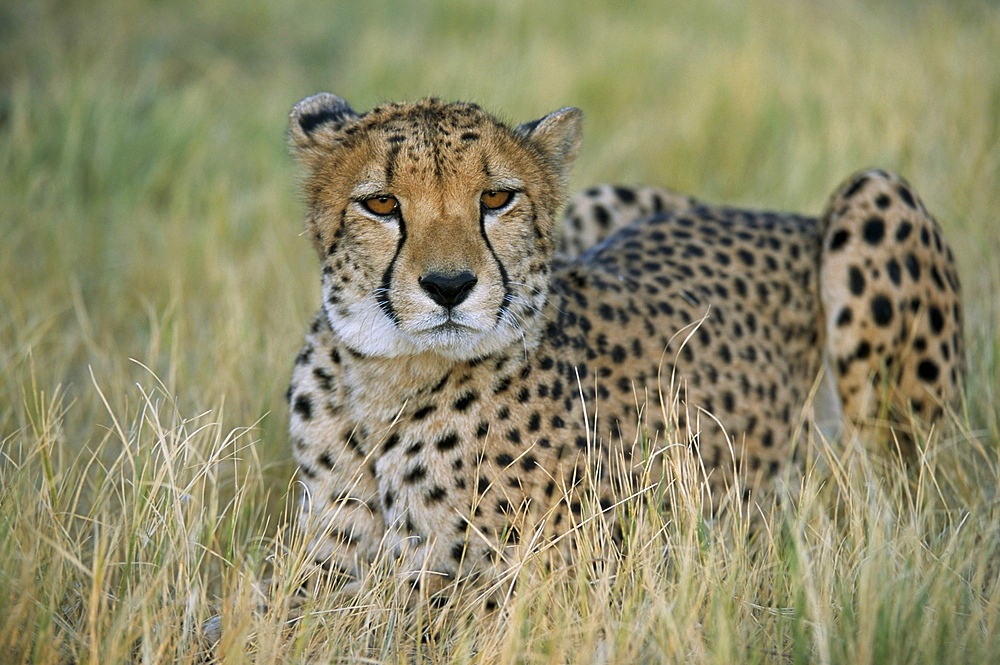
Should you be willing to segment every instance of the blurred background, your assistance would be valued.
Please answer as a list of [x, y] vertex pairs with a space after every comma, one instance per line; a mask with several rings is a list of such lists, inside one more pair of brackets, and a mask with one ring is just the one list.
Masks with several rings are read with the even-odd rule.
[[303, 212], [284, 138], [287, 112], [298, 99], [319, 91], [335, 92], [361, 111], [381, 102], [430, 96], [477, 102], [507, 120], [519, 123], [571, 104], [586, 112], [586, 140], [571, 183], [575, 190], [600, 181], [659, 184], [719, 202], [818, 213], [835, 186], [856, 169], [876, 165], [902, 172], [916, 186], [957, 252], [967, 296], [971, 421], [997, 441], [1000, 248], [1000, 4], [985, 1], [711, 0], [696, 2], [566, 0], [487, 2], [184, 0], [165, 2], [134, 0], [10, 0], [0, 5], [0, 434], [9, 458], [42, 422], [56, 422], [67, 452], [99, 446], [116, 423], [139, 422], [146, 394], [174, 409], [180, 421], [207, 419], [246, 434], [278, 487], [291, 476], [282, 396], [304, 328], [319, 300], [315, 258], [301, 233]]

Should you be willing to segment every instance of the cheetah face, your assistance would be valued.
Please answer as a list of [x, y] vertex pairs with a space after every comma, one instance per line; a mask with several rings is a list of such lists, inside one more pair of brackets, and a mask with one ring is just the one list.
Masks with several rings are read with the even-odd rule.
[[290, 139], [297, 157], [306, 168], [307, 226], [322, 264], [324, 307], [331, 326], [346, 346], [366, 356], [395, 357], [431, 352], [455, 361], [484, 356], [520, 341], [535, 327], [547, 294], [549, 265], [555, 242], [555, 216], [562, 199], [567, 171], [579, 145], [581, 116], [577, 109], [562, 109], [538, 121], [511, 129], [472, 105], [426, 100], [413, 104], [388, 105], [358, 116], [343, 100], [325, 93], [302, 100], [291, 112]]

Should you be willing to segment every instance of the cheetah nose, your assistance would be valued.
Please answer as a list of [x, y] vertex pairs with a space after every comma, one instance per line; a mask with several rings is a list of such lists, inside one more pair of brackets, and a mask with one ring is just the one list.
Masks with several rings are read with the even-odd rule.
[[466, 270], [456, 273], [433, 272], [425, 275], [418, 280], [421, 287], [436, 304], [449, 308], [456, 306], [466, 299], [478, 281], [476, 275], [470, 271]]

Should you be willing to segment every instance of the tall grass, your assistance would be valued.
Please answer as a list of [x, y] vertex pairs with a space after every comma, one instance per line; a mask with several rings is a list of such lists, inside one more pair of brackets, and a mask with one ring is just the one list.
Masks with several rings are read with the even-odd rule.
[[[199, 658], [198, 627], [215, 615], [224, 628], [220, 654], [230, 662], [349, 661], [883, 663], [990, 662], [1000, 653], [998, 468], [1000, 361], [1000, 62], [1000, 8], [988, 2], [663, 2], [410, 3], [393, 0], [347, 3], [104, 0], [88, 3], [41, 0], [0, 5], [0, 662], [193, 662]], [[868, 164], [899, 170], [915, 184], [956, 250], [965, 291], [970, 368], [967, 401], [911, 470], [854, 451], [805, 479], [797, 505], [786, 505], [749, 541], [738, 516], [705, 523], [694, 483], [679, 466], [673, 513], [659, 514], [655, 497], [640, 495], [625, 506], [631, 528], [624, 551], [609, 549], [599, 528], [583, 527], [580, 540], [590, 559], [615, 559], [615, 575], [598, 562], [552, 571], [527, 560], [503, 614], [488, 623], [470, 618], [459, 602], [433, 613], [406, 610], [386, 585], [348, 605], [317, 597], [291, 631], [281, 601], [261, 613], [253, 582], [266, 574], [293, 587], [305, 547], [293, 527], [294, 489], [282, 395], [303, 328], [318, 300], [318, 276], [306, 241], [282, 132], [291, 103], [318, 90], [331, 90], [364, 109], [381, 100], [433, 95], [477, 101], [512, 120], [527, 120], [568, 104], [587, 112], [587, 136], [573, 185], [610, 180], [668, 185], [712, 200], [817, 212], [840, 179]]]

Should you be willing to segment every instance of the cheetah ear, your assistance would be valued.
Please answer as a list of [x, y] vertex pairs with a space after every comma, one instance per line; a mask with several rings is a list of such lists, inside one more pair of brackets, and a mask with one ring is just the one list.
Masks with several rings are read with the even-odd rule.
[[291, 110], [289, 125], [289, 140], [293, 148], [301, 150], [314, 146], [324, 138], [336, 133], [360, 117], [344, 99], [326, 92], [313, 95], [298, 102]]
[[551, 113], [540, 119], [517, 126], [514, 131], [517, 135], [540, 148], [556, 167], [565, 173], [578, 154], [582, 138], [583, 112], [577, 108], [567, 107]]

